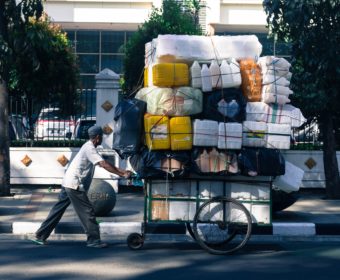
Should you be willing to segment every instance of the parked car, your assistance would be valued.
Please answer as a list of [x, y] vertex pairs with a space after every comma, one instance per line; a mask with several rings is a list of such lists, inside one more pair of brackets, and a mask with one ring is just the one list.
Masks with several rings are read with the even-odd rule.
[[76, 122], [74, 133], [74, 139], [89, 139], [88, 132], [87, 132], [90, 127], [96, 124], [96, 117], [81, 117], [83, 118], [79, 118]]
[[40, 112], [37, 120], [35, 124], [35, 138], [38, 140], [57, 140], [70, 139], [75, 127], [75, 123], [74, 118], [70, 116], [66, 117], [61, 117], [60, 110], [59, 108], [43, 108]]

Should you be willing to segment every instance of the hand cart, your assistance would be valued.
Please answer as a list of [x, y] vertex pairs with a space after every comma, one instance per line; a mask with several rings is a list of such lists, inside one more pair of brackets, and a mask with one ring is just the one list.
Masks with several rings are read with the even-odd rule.
[[136, 250], [142, 248], [148, 231], [149, 223], [173, 223], [186, 225], [188, 232], [202, 248], [213, 254], [230, 254], [242, 248], [250, 238], [253, 224], [262, 225], [270, 225], [272, 220], [271, 209], [271, 199], [272, 177], [266, 176], [251, 177], [239, 176], [197, 176], [183, 179], [174, 178], [163, 180], [149, 179], [145, 180], [144, 189], [144, 215], [141, 233], [131, 233], [126, 240], [130, 249]]

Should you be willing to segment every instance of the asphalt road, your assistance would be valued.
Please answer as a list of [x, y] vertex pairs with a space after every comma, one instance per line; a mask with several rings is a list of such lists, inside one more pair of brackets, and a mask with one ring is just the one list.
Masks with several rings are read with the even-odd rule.
[[111, 241], [109, 249], [97, 249], [85, 247], [84, 241], [60, 240], [51, 240], [48, 246], [37, 246], [25, 240], [1, 236], [0, 241], [0, 280], [7, 280], [32, 279], [36, 280], [55, 279], [61, 280], [75, 279], [90, 280], [97, 279], [143, 279], [147, 280], [156, 279], [166, 280], [195, 279], [262, 279], [290, 279], [319, 279], [339, 279], [340, 269], [340, 243], [303, 243], [299, 242], [279, 243], [250, 243], [241, 251], [233, 255], [223, 256], [212, 255], [205, 252], [195, 242], [156, 242], [152, 240], [147, 241], [142, 250], [136, 251], [130, 251], [123, 240]]

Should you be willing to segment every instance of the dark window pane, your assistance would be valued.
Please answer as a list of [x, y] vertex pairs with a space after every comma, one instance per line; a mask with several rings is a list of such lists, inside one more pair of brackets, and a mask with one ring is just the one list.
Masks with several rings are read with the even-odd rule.
[[135, 32], [136, 31], [127, 31], [126, 34], [126, 40], [128, 41], [132, 36]]
[[82, 73], [92, 73], [97, 74], [99, 71], [99, 55], [94, 55], [90, 54], [92, 55], [78, 55], [79, 65], [81, 74]]
[[108, 68], [114, 71], [115, 73], [120, 74], [122, 73], [123, 57], [122, 55], [102, 55], [102, 61], [101, 66], [102, 70], [106, 68]]
[[[86, 89], [91, 89], [95, 88], [95, 76], [93, 75], [82, 75], [80, 76], [81, 88]], [[88, 97], [92, 95], [85, 95], [89, 98], [91, 97]]]
[[99, 53], [99, 31], [78, 31], [77, 34], [77, 53]]
[[116, 32], [104, 31], [102, 32], [101, 45], [102, 53], [118, 53], [124, 51], [120, 48], [122, 48], [124, 44], [124, 39], [125, 33], [123, 32]]

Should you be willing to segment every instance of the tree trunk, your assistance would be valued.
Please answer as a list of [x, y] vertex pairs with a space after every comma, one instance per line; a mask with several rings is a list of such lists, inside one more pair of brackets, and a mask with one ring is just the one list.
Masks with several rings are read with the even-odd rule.
[[0, 80], [0, 196], [10, 196], [10, 164], [9, 149], [10, 143], [8, 129], [8, 94], [5, 82]]
[[340, 184], [339, 169], [336, 154], [336, 149], [334, 127], [334, 121], [330, 113], [325, 113], [322, 117], [322, 124], [321, 128], [323, 133], [323, 151], [324, 169], [326, 181], [326, 195], [328, 199], [340, 199]]

